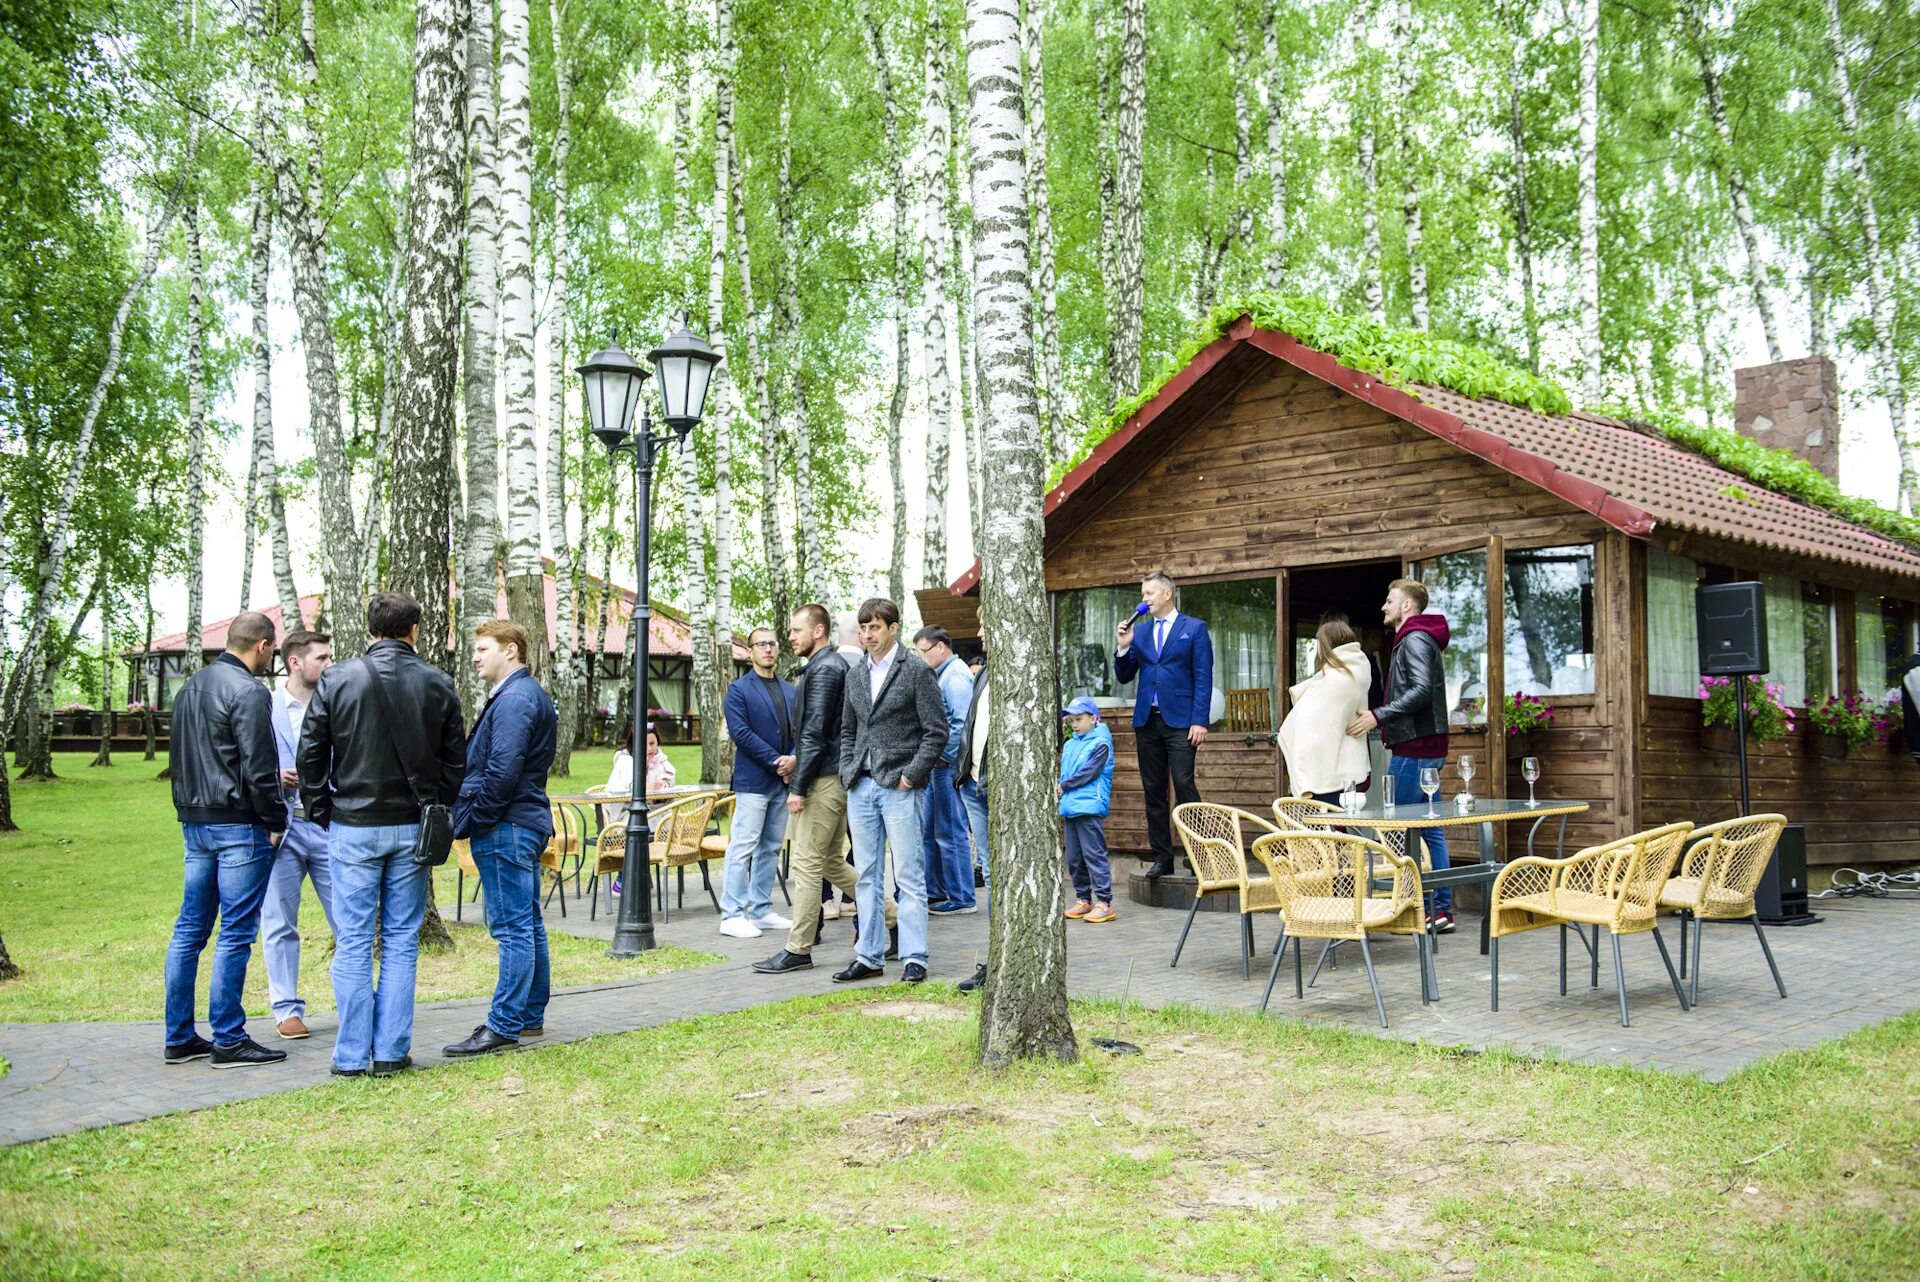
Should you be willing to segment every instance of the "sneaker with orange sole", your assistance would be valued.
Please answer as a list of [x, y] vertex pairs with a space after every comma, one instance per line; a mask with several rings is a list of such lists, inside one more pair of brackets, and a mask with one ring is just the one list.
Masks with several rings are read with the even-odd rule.
[[1083, 920], [1089, 923], [1102, 923], [1111, 922], [1117, 918], [1111, 903], [1101, 903], [1093, 906], [1092, 910], [1085, 915]]
[[1092, 909], [1093, 905], [1085, 900], [1079, 900], [1070, 908], [1064, 914], [1066, 918], [1073, 919], [1085, 918]]

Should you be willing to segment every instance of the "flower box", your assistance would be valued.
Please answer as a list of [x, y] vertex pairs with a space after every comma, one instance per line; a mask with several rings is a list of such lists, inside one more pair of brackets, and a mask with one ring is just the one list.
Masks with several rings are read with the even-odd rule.
[[1807, 754], [1815, 759], [1830, 760], [1844, 760], [1849, 754], [1849, 742], [1845, 735], [1810, 728], [1803, 738]]
[[1735, 737], [1733, 727], [1725, 725], [1709, 725], [1703, 724], [1700, 728], [1700, 743], [1702, 748], [1711, 752], [1729, 754], [1735, 752]]

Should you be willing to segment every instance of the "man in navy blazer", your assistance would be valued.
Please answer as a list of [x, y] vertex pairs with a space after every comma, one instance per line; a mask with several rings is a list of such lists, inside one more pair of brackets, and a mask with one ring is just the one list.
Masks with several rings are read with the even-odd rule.
[[792, 921], [772, 911], [771, 896], [787, 822], [786, 792], [796, 761], [792, 686], [775, 675], [778, 641], [771, 628], [758, 628], [749, 636], [753, 669], [730, 684], [724, 702], [725, 721], [736, 749], [731, 784], [736, 800], [726, 858], [720, 932], [732, 938], [755, 938], [767, 930], [789, 930]]
[[1207, 736], [1210, 719], [1213, 657], [1210, 635], [1204, 622], [1174, 609], [1174, 580], [1157, 570], [1142, 580], [1142, 601], [1147, 616], [1131, 615], [1118, 628], [1114, 675], [1121, 684], [1137, 679], [1133, 720], [1139, 769], [1143, 786], [1153, 864], [1143, 875], [1153, 879], [1172, 873], [1174, 865], [1168, 778], [1180, 805], [1201, 800], [1195, 781], [1195, 751]]

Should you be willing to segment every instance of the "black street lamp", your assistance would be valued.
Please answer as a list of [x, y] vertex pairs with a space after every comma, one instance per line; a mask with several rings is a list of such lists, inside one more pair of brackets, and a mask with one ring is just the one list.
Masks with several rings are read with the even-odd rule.
[[[684, 326], [648, 355], [658, 377], [669, 432], [656, 435], [642, 396], [647, 371], [614, 341], [576, 369], [584, 383], [591, 428], [611, 458], [625, 451], [632, 456], [635, 471], [636, 597], [630, 625], [635, 631], [630, 795], [618, 918], [609, 956], [631, 957], [656, 946], [651, 910], [650, 821], [645, 782], [646, 713], [650, 703], [649, 682], [650, 603], [648, 585], [650, 550], [651, 483], [658, 450], [669, 443], [683, 444], [702, 416], [713, 369], [723, 357]], [[641, 414], [638, 434], [629, 431], [636, 407]]]

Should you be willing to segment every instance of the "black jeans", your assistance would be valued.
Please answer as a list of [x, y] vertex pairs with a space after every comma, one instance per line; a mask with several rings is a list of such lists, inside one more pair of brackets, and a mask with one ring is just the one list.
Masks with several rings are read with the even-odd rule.
[[1188, 740], [1188, 729], [1169, 727], [1156, 708], [1150, 714], [1146, 724], [1136, 729], [1136, 746], [1138, 765], [1144, 792], [1149, 840], [1156, 866], [1164, 869], [1174, 866], [1174, 847], [1171, 825], [1171, 806], [1168, 795], [1169, 776], [1178, 805], [1199, 802], [1201, 798], [1195, 782], [1195, 750]]

